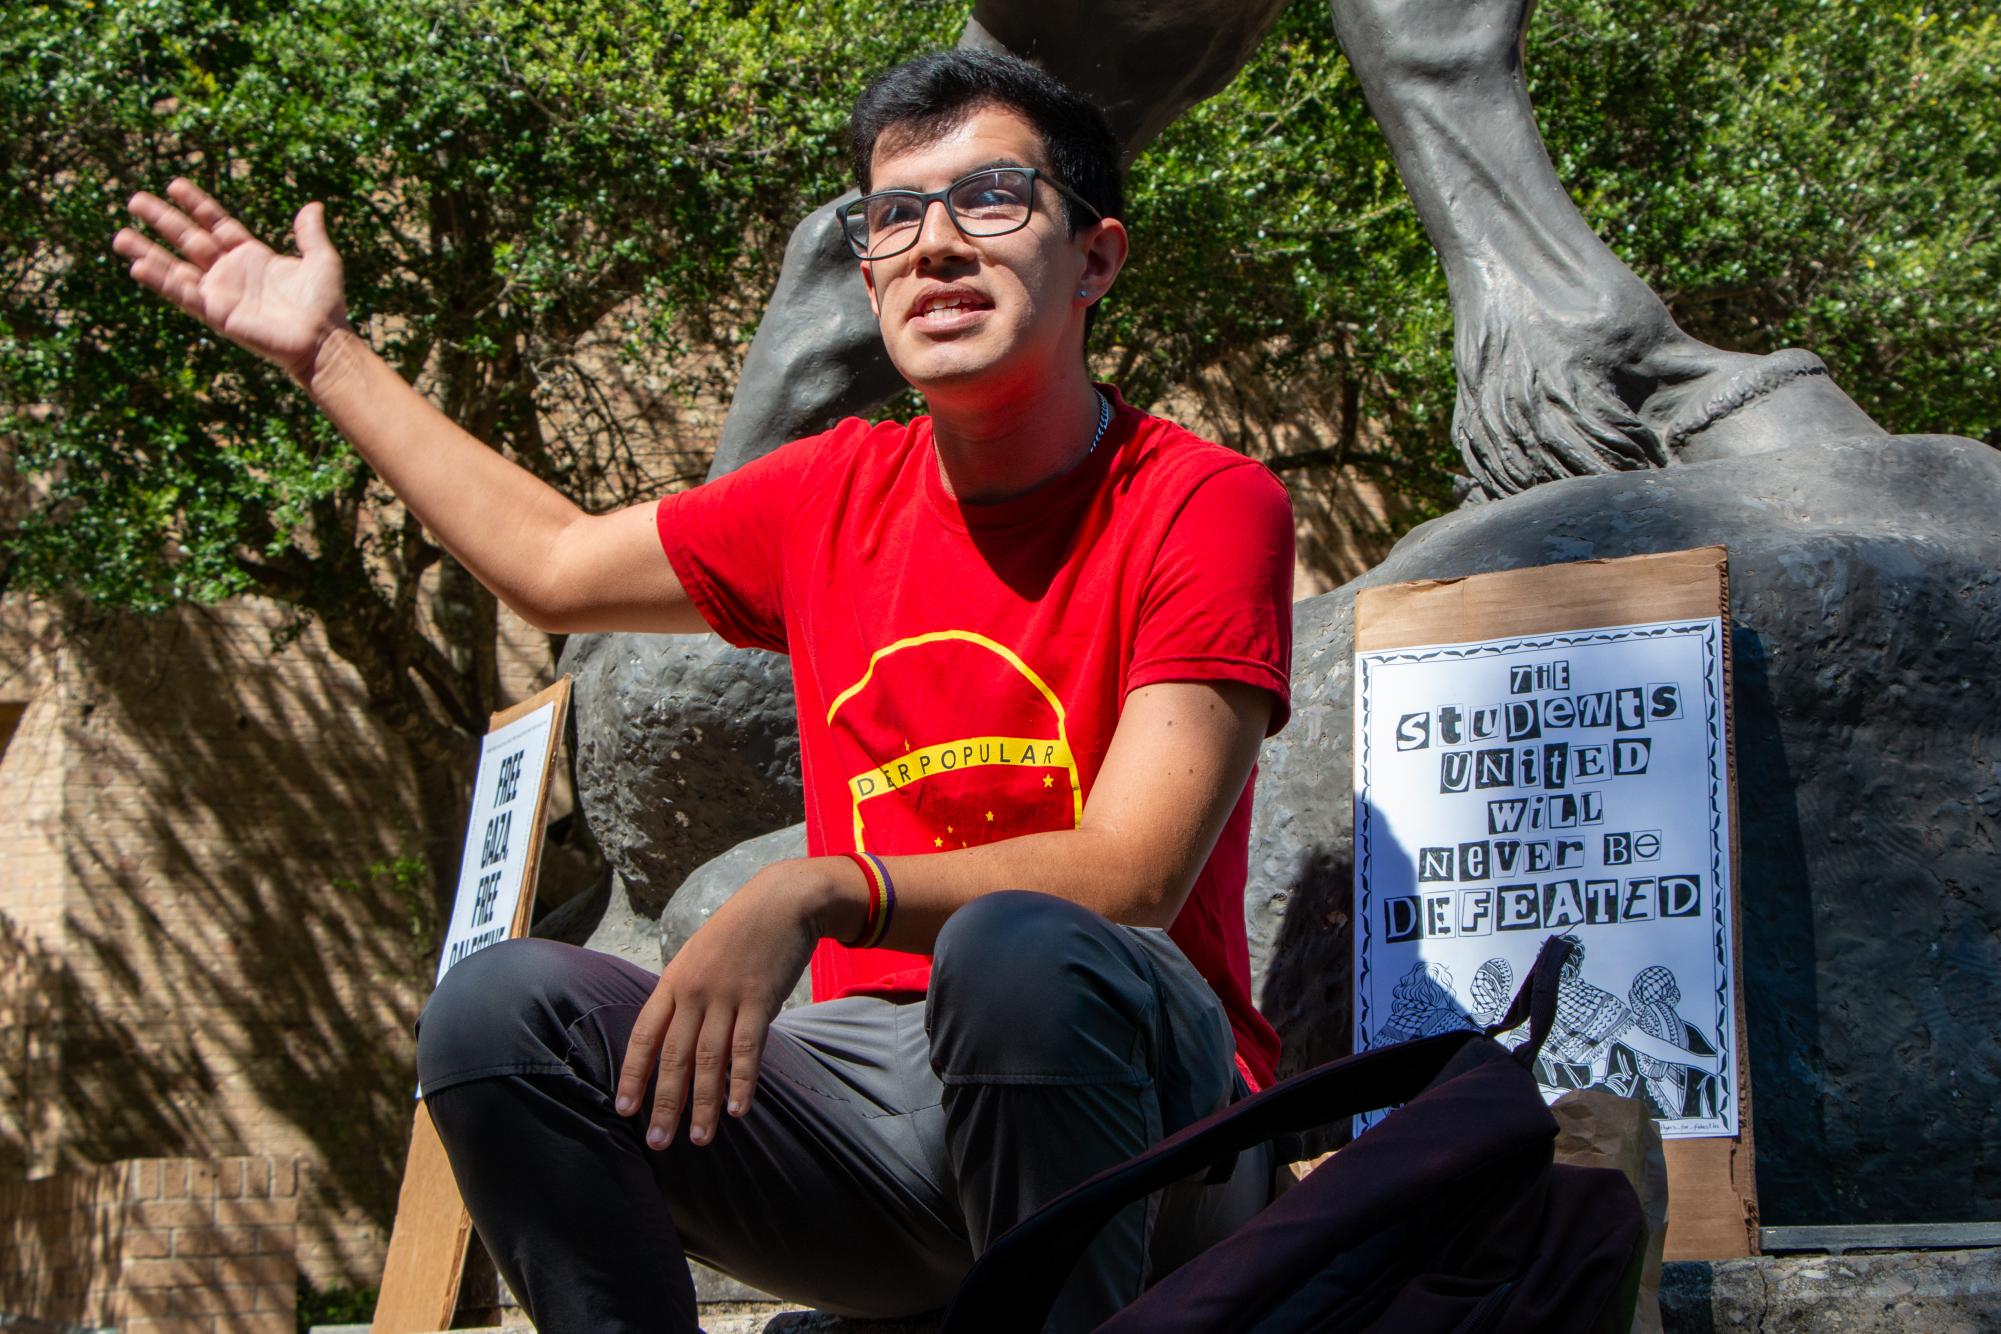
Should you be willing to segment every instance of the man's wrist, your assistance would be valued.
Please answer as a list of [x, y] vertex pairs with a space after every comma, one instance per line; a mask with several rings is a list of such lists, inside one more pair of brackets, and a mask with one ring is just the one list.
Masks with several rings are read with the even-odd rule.
[[804, 918], [814, 935], [839, 942], [855, 940], [867, 923], [869, 898], [866, 878], [852, 860], [843, 856], [825, 856], [805, 859], [798, 863], [802, 871], [796, 882], [802, 886]]
[[324, 403], [328, 391], [352, 371], [356, 358], [369, 349], [343, 313], [338, 320], [323, 331], [307, 361], [298, 371], [296, 377], [301, 385], [316, 402]]

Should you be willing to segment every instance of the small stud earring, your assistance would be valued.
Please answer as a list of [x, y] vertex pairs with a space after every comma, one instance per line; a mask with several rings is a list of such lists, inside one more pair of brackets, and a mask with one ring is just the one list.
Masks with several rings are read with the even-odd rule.
[[1088, 300], [1091, 296], [1088, 288], [1079, 288], [1077, 294], [1079, 298]]

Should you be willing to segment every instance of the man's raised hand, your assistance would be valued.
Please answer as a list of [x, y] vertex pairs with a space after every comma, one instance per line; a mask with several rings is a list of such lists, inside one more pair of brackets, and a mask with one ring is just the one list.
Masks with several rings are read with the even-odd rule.
[[347, 328], [342, 262], [327, 236], [321, 203], [308, 203], [298, 213], [293, 226], [301, 253], [296, 257], [279, 255], [223, 210], [212, 197], [182, 177], [167, 186], [168, 201], [142, 191], [128, 202], [132, 216], [166, 241], [163, 246], [132, 226], [118, 231], [111, 248], [129, 262], [132, 277], [233, 342], [274, 363], [308, 387], [321, 346], [334, 331]]

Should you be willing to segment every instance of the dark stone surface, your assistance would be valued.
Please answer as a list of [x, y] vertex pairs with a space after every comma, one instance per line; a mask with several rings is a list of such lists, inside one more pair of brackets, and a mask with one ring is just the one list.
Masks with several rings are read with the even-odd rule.
[[778, 282], [747, 354], [708, 476], [718, 478], [792, 440], [827, 429], [845, 417], [867, 414], [906, 385], [889, 361], [854, 256], [843, 235], [835, 210], [857, 194], [851, 191], [815, 210], [797, 225], [789, 238]]
[[800, 762], [789, 663], [777, 654], [731, 648], [712, 636], [593, 635], [572, 637], [564, 651], [559, 668], [574, 675], [577, 802], [613, 869], [632, 913], [655, 920], [675, 890], [696, 867], [752, 837], [803, 819]]
[[1766, 1256], [1712, 1263], [1684, 1262], [1665, 1265], [1661, 1293], [1662, 1325], [1667, 1334], [1974, 1334], [2001, 1328], [2001, 1250], [1915, 1251], [1840, 1256]]
[[1286, 1035], [1288, 1071], [1330, 1058], [1348, 1047], [1352, 884], [1352, 613], [1361, 586], [1722, 544], [1730, 550], [1746, 1006], [1761, 1199], [1765, 1224], [1955, 1221], [2001, 1218], [2001, 896], [1994, 838], [2001, 821], [2001, 715], [1992, 702], [2001, 660], [2001, 452], [1962, 438], [1910, 436], [1818, 443], [1654, 471], [1570, 479], [1462, 510], [1414, 530], [1376, 570], [1297, 609], [1293, 722], [1266, 747], [1254, 824], [1250, 915], [1263, 1008]]
[[1004, 51], [1034, 62], [1103, 108], [1129, 162], [1182, 112], [1225, 88], [1250, 57], [1285, 5], [1282, 0], [1098, 0], [1090, 4], [1052, 4], [1029, 0], [978, 0], [960, 46]]
[[591, 888], [534, 922], [530, 935], [578, 945], [626, 959], [653, 972], [661, 968], [657, 917], [641, 914], [620, 878], [608, 868]]

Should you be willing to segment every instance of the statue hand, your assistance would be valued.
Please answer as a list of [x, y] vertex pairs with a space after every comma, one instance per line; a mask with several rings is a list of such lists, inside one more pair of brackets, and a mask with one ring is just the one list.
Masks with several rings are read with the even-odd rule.
[[320, 351], [331, 333], [349, 327], [344, 300], [342, 263], [327, 235], [322, 204], [310, 202], [298, 212], [294, 227], [301, 253], [296, 257], [279, 255], [223, 210], [213, 198], [182, 177], [167, 186], [171, 203], [142, 190], [128, 202], [132, 215], [167, 241], [163, 246], [131, 226], [118, 231], [111, 248], [129, 262], [132, 277], [239, 346], [277, 365], [308, 386]]

